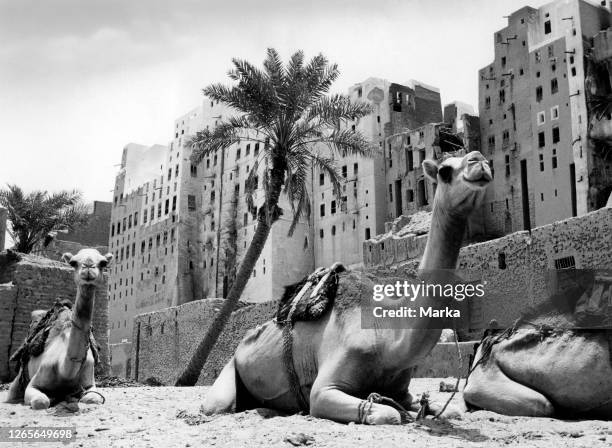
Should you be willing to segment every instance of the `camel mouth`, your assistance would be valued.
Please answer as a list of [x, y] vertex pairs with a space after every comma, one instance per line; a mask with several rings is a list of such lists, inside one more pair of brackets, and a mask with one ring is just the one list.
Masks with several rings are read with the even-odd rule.
[[480, 187], [485, 187], [492, 181], [492, 177], [490, 173], [484, 170], [482, 170], [479, 177], [477, 178], [469, 178], [466, 176], [464, 176], [464, 180], [469, 184], [474, 185]]

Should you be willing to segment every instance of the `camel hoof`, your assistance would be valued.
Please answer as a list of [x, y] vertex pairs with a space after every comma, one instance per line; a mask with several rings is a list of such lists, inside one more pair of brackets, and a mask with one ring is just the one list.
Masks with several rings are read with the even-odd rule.
[[50, 401], [49, 398], [45, 397], [37, 397], [33, 399], [32, 398], [30, 405], [33, 410], [41, 410], [48, 409], [50, 405]]
[[103, 403], [103, 399], [99, 395], [92, 393], [83, 396], [79, 401], [84, 404], [90, 404], [99, 405]]
[[397, 425], [401, 424], [401, 417], [399, 412], [393, 408], [389, 406], [377, 404], [373, 404], [365, 423], [372, 425]]
[[461, 420], [463, 414], [460, 409], [454, 406], [450, 405], [445, 409], [445, 410], [439, 417], [444, 419], [448, 419]]

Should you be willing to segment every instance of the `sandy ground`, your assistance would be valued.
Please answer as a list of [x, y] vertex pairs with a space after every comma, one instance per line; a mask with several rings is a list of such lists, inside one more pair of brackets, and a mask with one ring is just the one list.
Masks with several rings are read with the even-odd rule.
[[[206, 394], [207, 388], [134, 387], [100, 389], [106, 398], [106, 404], [98, 406], [81, 404], [77, 413], [68, 412], [61, 406], [45, 411], [34, 411], [22, 405], [0, 404], [0, 427], [75, 426], [78, 438], [68, 446], [60, 443], [11, 444], [0, 443], [0, 447], [7, 446], [151, 447], [258, 447], [277, 446], [290, 448], [294, 446], [333, 447], [374, 446], [395, 447], [418, 446], [429, 447], [508, 446], [531, 447], [612, 447], [612, 422], [596, 421], [565, 421], [561, 420], [509, 417], [483, 411], [466, 414], [462, 420], [448, 422], [427, 420], [420, 424], [376, 427], [352, 424], [347, 425], [300, 415], [282, 417], [255, 410], [238, 414], [218, 416], [210, 419], [199, 415], [199, 406]], [[413, 395], [429, 390], [433, 399], [445, 400], [450, 394], [438, 392], [439, 379], [415, 379], [411, 385]], [[6, 391], [0, 393], [0, 401], [5, 401]], [[458, 393], [454, 400], [461, 399]]]

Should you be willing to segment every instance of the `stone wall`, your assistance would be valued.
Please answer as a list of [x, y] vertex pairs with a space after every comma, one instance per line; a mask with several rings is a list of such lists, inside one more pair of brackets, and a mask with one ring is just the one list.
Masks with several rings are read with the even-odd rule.
[[[10, 355], [18, 348], [25, 338], [29, 329], [31, 312], [38, 309], [49, 309], [57, 297], [70, 299], [74, 302], [76, 291], [72, 268], [65, 264], [40, 257], [20, 254], [16, 257], [14, 252], [2, 252], [0, 256], [0, 381], [10, 381], [17, 372], [14, 364], [9, 362]], [[101, 362], [97, 370], [97, 374], [107, 374], [109, 370], [107, 323], [108, 313], [106, 280], [96, 293], [93, 325], [95, 338], [101, 347], [100, 356]]]
[[[527, 306], [535, 305], [551, 292], [551, 277], [562, 259], [578, 268], [612, 268], [612, 208], [606, 207], [581, 217], [572, 218], [526, 231], [517, 232], [498, 239], [462, 247], [457, 268], [465, 280], [485, 282], [486, 294], [484, 298], [470, 302], [470, 329], [482, 330], [492, 318], [503, 325], [512, 323]], [[410, 233], [403, 235], [401, 230], [364, 242], [364, 264], [367, 269], [378, 270], [390, 270], [413, 269], [424, 250], [427, 236]]]
[[[173, 384], [180, 372], [187, 364], [197, 345], [205, 334], [222, 304], [222, 299], [205, 299], [157, 311], [136, 316], [133, 329], [131, 365], [132, 377], [140, 382], [153, 377], [166, 384]], [[276, 311], [277, 302], [267, 302], [251, 305], [244, 305], [233, 313], [202, 371], [198, 384], [211, 384], [232, 355], [248, 329], [252, 328], [270, 319]], [[122, 367], [118, 366], [116, 371], [120, 371]]]

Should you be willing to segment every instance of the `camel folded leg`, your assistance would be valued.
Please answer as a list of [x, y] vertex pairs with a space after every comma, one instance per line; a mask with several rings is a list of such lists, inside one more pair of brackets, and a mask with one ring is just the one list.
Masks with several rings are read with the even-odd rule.
[[49, 408], [50, 404], [50, 400], [48, 396], [33, 385], [37, 376], [35, 375], [30, 382], [26, 388], [24, 396], [24, 405], [30, 405], [32, 409], [37, 410], [45, 409]]
[[375, 403], [371, 403], [364, 407], [362, 400], [343, 391], [338, 385], [350, 383], [343, 381], [343, 373], [352, 370], [345, 365], [337, 369], [328, 367], [320, 370], [311, 390], [310, 399], [310, 414], [315, 417], [328, 419], [343, 423], [355, 422], [374, 425], [389, 424], [401, 424], [401, 414], [391, 406]]
[[236, 380], [235, 359], [233, 356], [230, 361], [226, 364], [217, 378], [209, 390], [201, 407], [201, 411], [207, 415], [223, 413], [230, 413], [235, 411], [236, 405]]
[[80, 402], [87, 404], [101, 404], [105, 401], [102, 396], [100, 396], [95, 385], [95, 380], [94, 367], [93, 363], [88, 363], [85, 367], [81, 375], [80, 384], [83, 385], [84, 392], [81, 397]]
[[555, 411], [554, 407], [548, 399], [540, 393], [510, 379], [499, 367], [494, 361], [484, 368], [478, 367], [473, 371], [463, 392], [463, 396], [466, 403], [481, 409], [488, 410], [506, 415], [544, 417], [553, 415]]

